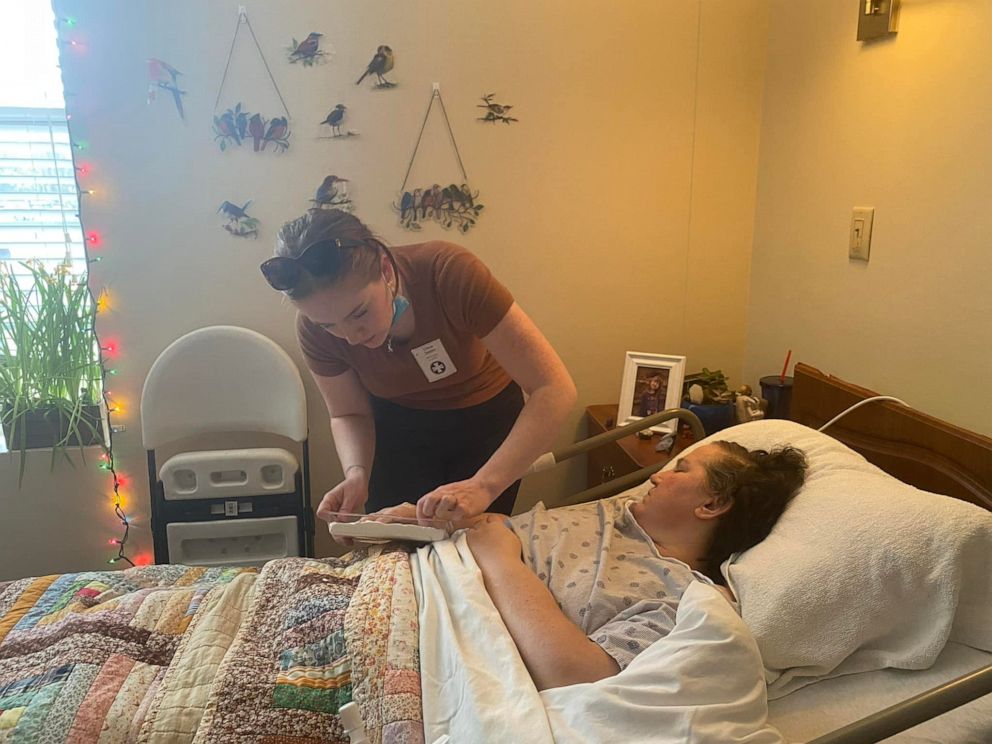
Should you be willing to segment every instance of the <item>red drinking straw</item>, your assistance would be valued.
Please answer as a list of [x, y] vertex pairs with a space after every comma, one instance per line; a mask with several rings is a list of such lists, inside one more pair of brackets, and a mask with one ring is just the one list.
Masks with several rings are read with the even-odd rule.
[[791, 357], [791, 348], [787, 354], [780, 378], [780, 383], [784, 385], [784, 382], [786, 374]]

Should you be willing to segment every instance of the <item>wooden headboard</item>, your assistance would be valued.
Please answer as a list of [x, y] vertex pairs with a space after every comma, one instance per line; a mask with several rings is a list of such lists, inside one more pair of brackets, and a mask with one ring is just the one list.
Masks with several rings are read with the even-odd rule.
[[[992, 439], [961, 428], [893, 402], [873, 402], [849, 413], [824, 432], [859, 452], [871, 462], [896, 478], [922, 489], [959, 498], [992, 510]], [[795, 366], [790, 418], [813, 428], [818, 428], [850, 406], [877, 393], [825, 374], [810, 366], [800, 363]]]

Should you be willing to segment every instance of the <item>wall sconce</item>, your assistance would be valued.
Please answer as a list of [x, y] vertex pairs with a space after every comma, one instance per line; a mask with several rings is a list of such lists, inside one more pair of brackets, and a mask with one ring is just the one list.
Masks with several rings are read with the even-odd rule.
[[857, 41], [863, 41], [877, 39], [896, 33], [898, 17], [898, 0], [858, 0], [859, 8], [859, 15], [857, 33]]

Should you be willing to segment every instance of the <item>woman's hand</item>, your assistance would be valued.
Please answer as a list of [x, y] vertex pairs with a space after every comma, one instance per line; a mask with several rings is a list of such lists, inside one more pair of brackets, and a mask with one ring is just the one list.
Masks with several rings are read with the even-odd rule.
[[367, 516], [367, 520], [372, 521], [390, 522], [408, 519], [417, 520], [417, 506], [411, 503], [407, 502], [394, 506], [384, 508]]
[[506, 524], [506, 517], [499, 515], [489, 515], [467, 531], [467, 541], [477, 562], [484, 573], [495, 565], [505, 562], [520, 562], [521, 546], [519, 538]]
[[326, 493], [317, 508], [317, 516], [326, 521], [332, 521], [331, 512], [362, 513], [368, 497], [368, 479], [364, 467], [358, 466], [351, 466], [348, 470], [343, 481]]
[[474, 479], [445, 484], [420, 498], [417, 504], [417, 518], [422, 520], [427, 519], [449, 520], [453, 522], [459, 522], [481, 514], [488, 508], [497, 495]]

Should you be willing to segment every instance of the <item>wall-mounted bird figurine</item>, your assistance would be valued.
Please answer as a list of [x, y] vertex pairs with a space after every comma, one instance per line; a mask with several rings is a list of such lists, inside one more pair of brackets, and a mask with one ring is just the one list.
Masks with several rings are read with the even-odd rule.
[[264, 151], [267, 144], [271, 142], [281, 152], [286, 150], [289, 146], [288, 139], [289, 135], [288, 120], [286, 117], [275, 117], [270, 121], [267, 129], [264, 135], [261, 149]]
[[420, 230], [421, 228], [417, 220], [419, 210], [421, 206], [422, 190], [419, 187], [412, 192], [407, 191], [403, 193], [399, 207], [401, 225], [407, 229]]
[[178, 113], [181, 119], [184, 120], [184, 111], [182, 96], [186, 95], [186, 91], [181, 90], [178, 85], [178, 78], [182, 73], [168, 63], [156, 58], [149, 58], [147, 62], [149, 81], [147, 99], [149, 104], [156, 99], [157, 90], [165, 90], [171, 93]]
[[248, 121], [249, 116], [248, 112], [241, 110], [241, 104], [239, 103], [234, 111], [234, 123], [237, 134], [238, 144], [246, 138]]
[[394, 66], [394, 54], [391, 48], [386, 45], [380, 45], [361, 77], [356, 81], [356, 85], [361, 83], [369, 74], [375, 74], [377, 81], [375, 85], [376, 88], [391, 88], [396, 86], [396, 84], [387, 80], [384, 75], [392, 70]]
[[288, 58], [291, 63], [302, 62], [304, 66], [308, 67], [315, 64], [326, 57], [326, 52], [319, 48], [321, 39], [323, 34], [316, 32], [312, 32], [300, 43], [294, 38], [291, 46], [286, 49], [289, 53]]
[[215, 139], [219, 144], [221, 151], [225, 151], [230, 144], [240, 146], [247, 133], [247, 113], [242, 110], [242, 104], [238, 103], [235, 108], [227, 110], [220, 115], [213, 118], [213, 127], [215, 135]]
[[501, 121], [506, 125], [519, 120], [508, 115], [513, 106], [511, 105], [501, 104], [497, 103], [492, 100], [495, 94], [486, 94], [480, 99], [484, 102], [476, 107], [486, 109], [484, 117], [476, 117], [481, 121], [496, 123]]
[[225, 200], [217, 211], [227, 216], [227, 221], [223, 228], [235, 237], [258, 237], [259, 220], [248, 215], [246, 209], [251, 203], [251, 199], [241, 206]]
[[253, 148], [256, 153], [260, 151], [265, 131], [265, 121], [259, 113], [254, 113], [248, 121], [248, 132], [252, 139], [253, 143]]
[[335, 107], [320, 124], [330, 126], [332, 134], [329, 137], [334, 138], [356, 136], [359, 133], [353, 130], [342, 131], [341, 126], [347, 114], [347, 107], [343, 104], [339, 103]]
[[311, 200], [314, 204], [316, 209], [327, 209], [336, 208], [351, 211], [354, 205], [347, 191], [348, 180], [332, 174], [326, 177], [316, 191], [315, 197]]
[[440, 206], [442, 194], [441, 187], [436, 183], [429, 187], [424, 189], [421, 201], [421, 214], [423, 218], [432, 217], [436, 214]]
[[248, 200], [244, 205], [240, 207], [229, 201], [224, 201], [218, 210], [218, 212], [224, 214], [231, 221], [236, 221], [247, 217], [246, 209], [250, 205], [252, 200]]

